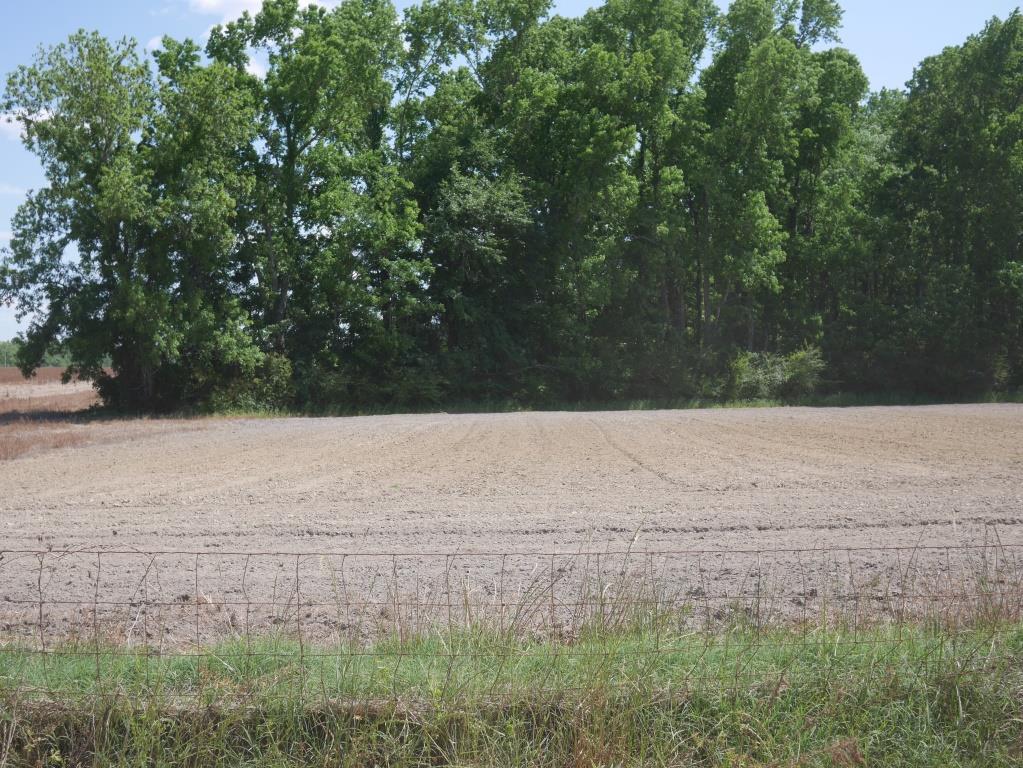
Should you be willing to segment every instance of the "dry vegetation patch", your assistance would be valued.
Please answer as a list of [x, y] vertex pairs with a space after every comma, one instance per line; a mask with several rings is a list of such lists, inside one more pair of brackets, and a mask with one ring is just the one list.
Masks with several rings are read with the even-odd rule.
[[0, 425], [0, 461], [11, 460], [30, 453], [46, 450], [71, 447], [88, 443], [88, 438], [83, 425], [37, 421], [30, 419], [24, 419]]
[[99, 399], [90, 382], [74, 381], [66, 384], [62, 382], [63, 368], [40, 368], [34, 377], [26, 380], [17, 368], [0, 368], [0, 461], [7, 461], [52, 450], [115, 442], [184, 429], [200, 429], [203, 422], [196, 420], [171, 420], [103, 418], [91, 409], [99, 405]]
[[44, 416], [56, 413], [64, 414], [81, 411], [98, 404], [98, 397], [90, 382], [73, 381], [66, 384], [62, 382], [63, 368], [42, 368], [30, 379], [25, 379], [17, 368], [0, 368], [0, 415]]
[[36, 386], [42, 384], [61, 383], [64, 369], [59, 367], [45, 367], [38, 369], [33, 377], [26, 379], [17, 367], [0, 367], [0, 385]]
[[63, 368], [41, 368], [33, 378], [25, 379], [17, 368], [0, 368], [0, 461], [10, 460], [34, 452], [84, 444], [89, 441], [89, 431], [77, 416], [98, 403], [98, 399], [90, 383], [77, 381], [66, 384], [62, 382]]

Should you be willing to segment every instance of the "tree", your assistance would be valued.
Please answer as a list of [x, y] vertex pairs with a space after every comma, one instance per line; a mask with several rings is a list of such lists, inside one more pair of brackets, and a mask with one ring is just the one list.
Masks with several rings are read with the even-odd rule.
[[[331, 11], [315, 6], [300, 9], [297, 0], [268, 0], [260, 12], [212, 31], [207, 54], [243, 75], [259, 107], [258, 139], [247, 152], [247, 166], [257, 183], [241, 207], [239, 255], [248, 289], [247, 298], [264, 349], [288, 356], [307, 381], [316, 380], [317, 369], [341, 373], [324, 392], [322, 378], [304, 396], [316, 398], [345, 396], [344, 382], [361, 387], [378, 378], [405, 352], [400, 328], [407, 318], [425, 310], [416, 294], [430, 267], [414, 249], [416, 218], [410, 192], [395, 167], [387, 141], [392, 85], [387, 78], [394, 73], [400, 48], [394, 8], [385, 1], [346, 0]], [[270, 61], [265, 76], [246, 75], [251, 49]]]
[[245, 184], [234, 172], [230, 156], [251, 141], [252, 107], [224, 67], [200, 67], [196, 47], [166, 40], [156, 81], [131, 40], [111, 44], [97, 34], [77, 33], [67, 43], [41, 53], [34, 65], [19, 68], [9, 79], [3, 105], [23, 126], [26, 146], [40, 157], [49, 184], [29, 197], [16, 214], [10, 255], [4, 262], [3, 298], [16, 298], [20, 312], [35, 317], [18, 355], [26, 375], [41, 363], [48, 349], [65, 345], [72, 361], [66, 374], [94, 380], [108, 403], [123, 408], [161, 409], [194, 403], [249, 380], [261, 362], [230, 284], [233, 201]]
[[11, 75], [0, 109], [16, 115], [48, 181], [20, 207], [0, 270], [0, 297], [34, 318], [17, 357], [28, 372], [56, 349], [69, 355], [68, 374], [96, 380], [107, 403], [127, 409], [279, 404], [313, 408], [500, 398], [523, 402], [736, 395], [786, 381], [780, 396], [802, 394], [817, 386], [964, 395], [1023, 386], [1023, 106], [1023, 22], [1019, 12], [920, 65], [908, 90], [870, 95], [857, 57], [836, 45], [842, 12], [835, 0], [734, 0], [723, 14], [711, 0], [608, 0], [577, 19], [550, 15], [550, 0], [425, 0], [398, 17], [389, 0], [344, 0], [328, 9], [294, 0], [265, 0], [260, 10], [212, 31], [204, 55], [193, 43], [168, 40], [149, 66], [132, 44], [81, 32]]
[[961, 46], [924, 61], [916, 71], [893, 134], [897, 161], [904, 171], [891, 179], [884, 193], [893, 213], [884, 241], [891, 243], [891, 290], [885, 302], [896, 309], [896, 329], [884, 353], [886, 370], [904, 386], [946, 394], [974, 393], [1023, 384], [1023, 218], [1023, 108], [1023, 16], [1017, 11], [1003, 21], [995, 20]]

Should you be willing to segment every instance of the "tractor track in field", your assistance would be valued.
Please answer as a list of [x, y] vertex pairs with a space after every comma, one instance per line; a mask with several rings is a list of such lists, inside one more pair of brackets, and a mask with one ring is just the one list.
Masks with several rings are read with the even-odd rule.
[[[219, 552], [317, 552], [355, 559], [401, 553], [401, 566], [424, 585], [442, 578], [451, 564], [434, 553], [458, 553], [458, 561], [474, 579], [494, 580], [500, 552], [517, 559], [521, 579], [542, 569], [529, 553], [622, 551], [681, 553], [664, 573], [683, 581], [684, 552], [717, 552], [723, 589], [745, 566], [727, 551], [922, 548], [914, 561], [939, 573], [947, 547], [988, 543], [1023, 548], [1023, 405], [959, 406], [826, 409], [811, 408], [575, 413], [446, 414], [304, 419], [215, 419], [180, 422], [83, 423], [76, 429], [103, 434], [81, 446], [39, 451], [0, 463], [0, 550], [181, 551], [205, 553], [204, 593], [231, 595], [238, 589], [238, 562], [213, 564]], [[36, 594], [40, 582], [28, 558], [0, 560], [0, 605]], [[137, 590], [141, 557], [103, 557], [101, 590], [114, 596]], [[165, 556], [163, 583], [194, 578], [197, 558]], [[95, 568], [80, 557], [73, 575], [51, 582], [72, 593]], [[347, 589], [371, 584], [380, 574], [368, 567], [348, 574]], [[257, 569], [246, 573], [249, 594], [277, 586]], [[310, 574], [302, 586], [312, 594], [329, 590], [328, 577]], [[779, 580], [805, 578], [778, 570]]]

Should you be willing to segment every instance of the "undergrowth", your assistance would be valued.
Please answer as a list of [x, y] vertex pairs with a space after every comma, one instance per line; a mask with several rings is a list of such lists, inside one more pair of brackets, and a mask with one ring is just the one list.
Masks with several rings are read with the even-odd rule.
[[508, 636], [482, 627], [359, 646], [319, 647], [299, 644], [294, 638], [239, 640], [193, 652], [153, 654], [141, 649], [64, 645], [43, 654], [12, 645], [0, 652], [0, 765], [427, 766], [1011, 766], [1023, 761], [1023, 625], [1005, 623], [968, 628], [919, 625], [894, 625], [851, 631], [838, 626], [757, 631], [745, 627], [713, 634], [656, 626], [621, 628], [565, 640]]
[[996, 393], [977, 398], [938, 398], [924, 395], [895, 393], [839, 393], [803, 396], [789, 399], [767, 398], [735, 399], [722, 400], [697, 398], [669, 399], [639, 399], [526, 404], [511, 400], [492, 400], [442, 403], [417, 407], [405, 405], [339, 405], [328, 407], [300, 409], [276, 408], [250, 409], [227, 409], [206, 415], [234, 418], [255, 417], [325, 417], [444, 413], [459, 414], [528, 412], [595, 412], [673, 410], [696, 410], [797, 407], [831, 408], [1016, 403], [1023, 403], [1023, 391], [1010, 393]]

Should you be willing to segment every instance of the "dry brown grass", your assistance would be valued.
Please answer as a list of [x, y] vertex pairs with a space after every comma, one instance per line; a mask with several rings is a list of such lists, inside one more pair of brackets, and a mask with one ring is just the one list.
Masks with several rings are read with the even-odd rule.
[[41, 368], [35, 376], [26, 380], [16, 368], [0, 368], [0, 462], [38, 451], [75, 446], [89, 442], [89, 430], [74, 416], [98, 403], [96, 393], [88, 385], [80, 382], [66, 385], [61, 384], [62, 368]]
[[73, 391], [66, 394], [62, 394], [21, 397], [0, 397], [0, 414], [15, 417], [35, 418], [44, 417], [51, 414], [68, 414], [83, 411], [98, 403], [98, 399], [94, 391]]
[[73, 382], [65, 386], [60, 382], [61, 368], [42, 369], [38, 377], [25, 381], [16, 370], [0, 368], [0, 462], [56, 449], [96, 445], [138, 438], [169, 430], [203, 429], [203, 422], [191, 420], [115, 419], [102, 418], [88, 410], [100, 403], [99, 398], [88, 382]]
[[87, 430], [83, 425], [64, 422], [48, 422], [27, 418], [10, 423], [0, 424], [0, 461], [10, 460], [31, 453], [47, 450], [77, 446], [90, 442]]
[[0, 367], [0, 384], [15, 384], [29, 386], [36, 384], [46, 384], [59, 383], [63, 374], [64, 369], [60, 367], [46, 367], [38, 369], [35, 375], [30, 379], [25, 379], [19, 369], [14, 367]]

